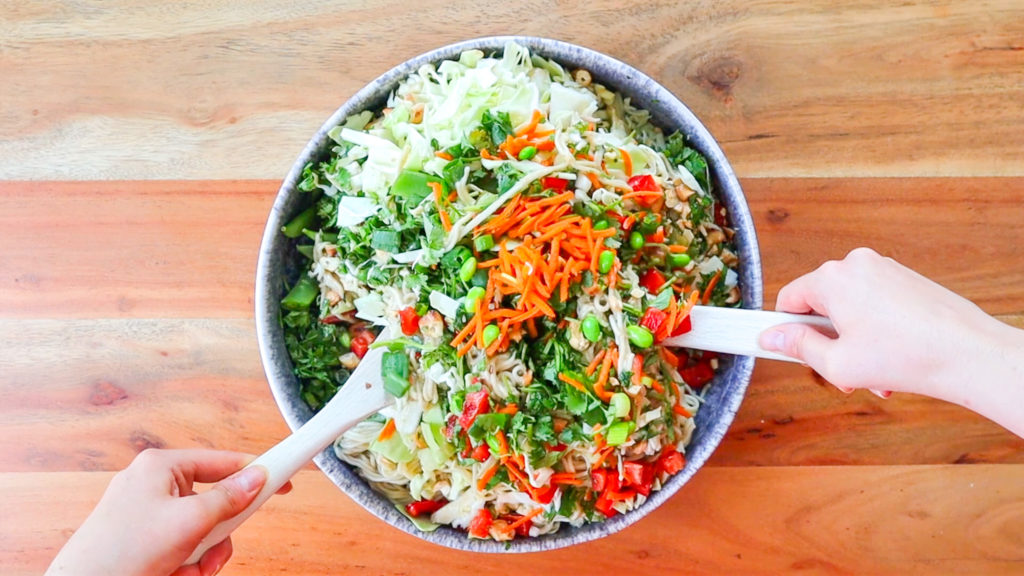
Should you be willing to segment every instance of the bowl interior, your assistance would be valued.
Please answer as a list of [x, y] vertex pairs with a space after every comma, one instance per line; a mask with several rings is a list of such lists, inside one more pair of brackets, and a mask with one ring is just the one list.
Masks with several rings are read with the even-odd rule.
[[[688, 136], [689, 144], [707, 157], [717, 194], [730, 213], [740, 260], [740, 282], [744, 308], [761, 309], [763, 297], [760, 257], [751, 215], [733, 170], [710, 133], [684, 104], [654, 80], [620, 61], [585, 48], [555, 40], [520, 36], [481, 38], [442, 47], [401, 64], [364, 87], [334, 113], [308, 143], [283, 182], [268, 220], [259, 255], [256, 284], [256, 321], [261, 357], [275, 399], [290, 428], [296, 429], [313, 415], [298, 393], [298, 386], [283, 339], [283, 331], [278, 322], [279, 302], [290, 280], [296, 279], [300, 266], [290, 241], [277, 231], [300, 209], [296, 185], [307, 162], [325, 159], [331, 147], [326, 133], [350, 115], [367, 109], [380, 110], [399, 82], [422, 65], [456, 58], [465, 50], [501, 51], [507, 42], [514, 41], [529, 48], [531, 52], [559, 62], [566, 69], [584, 68], [590, 71], [595, 81], [631, 97], [634, 104], [651, 112], [653, 123], [668, 133], [678, 129]], [[469, 539], [464, 533], [444, 526], [431, 533], [422, 533], [384, 497], [374, 492], [354, 471], [336, 457], [330, 447], [315, 457], [315, 462], [338, 487], [373, 514], [412, 535], [453, 548], [484, 552], [527, 552], [559, 548], [609, 535], [640, 519], [674, 494], [700, 468], [723, 438], [742, 400], [753, 369], [753, 357], [723, 357], [720, 371], [705, 395], [706, 402], [696, 417], [696, 430], [686, 451], [686, 466], [636, 510], [601, 523], [594, 523], [533, 539], [514, 540], [508, 548], [504, 543]]]

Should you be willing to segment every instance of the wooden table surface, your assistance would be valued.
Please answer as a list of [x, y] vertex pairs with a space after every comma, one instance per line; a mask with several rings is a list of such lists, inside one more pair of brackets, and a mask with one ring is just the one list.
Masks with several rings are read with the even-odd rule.
[[[87, 514], [111, 477], [145, 447], [215, 447], [260, 452], [288, 433], [261, 372], [253, 325], [253, 277], [262, 227], [281, 179], [314, 130], [358, 87], [409, 57], [457, 40], [491, 34], [533, 34], [575, 42], [622, 59], [662, 82], [692, 108], [721, 143], [741, 179], [759, 233], [768, 307], [783, 283], [859, 245], [871, 245], [959, 292], [1008, 323], [1024, 326], [1024, 9], [1019, 0], [942, 2], [624, 2], [620, 1], [471, 3], [458, 1], [245, 2], [0, 2], [0, 522], [0, 573], [38, 574]], [[587, 574], [687, 573], [988, 574], [1024, 572], [1024, 441], [969, 411], [926, 398], [897, 395], [885, 402], [863, 391], [846, 397], [803, 367], [759, 362], [745, 402], [723, 444], [703, 470], [666, 505], [618, 535], [566, 550], [510, 557], [481, 556], [441, 549], [384, 525], [352, 502], [311, 466], [296, 477], [294, 493], [273, 500], [235, 535], [235, 555], [224, 574], [541, 574], [583, 569]]]

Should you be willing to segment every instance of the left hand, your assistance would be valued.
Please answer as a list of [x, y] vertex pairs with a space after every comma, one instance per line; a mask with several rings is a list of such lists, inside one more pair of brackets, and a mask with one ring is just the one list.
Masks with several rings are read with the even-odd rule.
[[[195, 565], [182, 566], [204, 537], [218, 524], [242, 512], [252, 501], [266, 482], [266, 470], [261, 467], [242, 468], [254, 458], [244, 453], [206, 450], [145, 450], [126, 469], [115, 475], [97, 506], [60, 552], [46, 574], [115, 574], [127, 576], [169, 575], [174, 576], [209, 576], [217, 573], [232, 555], [232, 546], [229, 538], [210, 548]], [[218, 482], [210, 489], [198, 494], [193, 489], [194, 482]], [[279, 493], [287, 492], [291, 487], [287, 483]]]

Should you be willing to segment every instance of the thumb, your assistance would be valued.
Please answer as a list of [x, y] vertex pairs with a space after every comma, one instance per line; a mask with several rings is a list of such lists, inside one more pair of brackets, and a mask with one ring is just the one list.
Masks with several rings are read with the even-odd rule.
[[823, 370], [826, 364], [826, 358], [835, 341], [809, 326], [801, 324], [784, 324], [767, 329], [760, 335], [759, 342], [760, 346], [766, 350], [779, 352], [800, 360], [824, 375]]
[[205, 510], [207, 519], [216, 524], [232, 518], [244, 510], [251, 503], [267, 481], [267, 470], [261, 466], [249, 466], [220, 481], [209, 490], [193, 497], [196, 503]]

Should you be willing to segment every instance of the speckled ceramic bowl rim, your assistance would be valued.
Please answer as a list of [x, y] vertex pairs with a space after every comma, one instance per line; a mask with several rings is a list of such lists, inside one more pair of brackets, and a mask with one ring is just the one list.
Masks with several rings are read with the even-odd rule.
[[[634, 104], [651, 112], [654, 123], [669, 132], [677, 128], [687, 135], [691, 144], [707, 157], [719, 195], [729, 211], [737, 232], [742, 292], [745, 308], [761, 308], [763, 299], [760, 257], [751, 215], [734, 172], [713, 137], [692, 112], [668, 90], [633, 67], [596, 51], [553, 39], [517, 36], [484, 37], [441, 47], [400, 64], [368, 84], [342, 105], [323, 125], [306, 146], [285, 179], [275, 201], [265, 229], [258, 260], [255, 298], [257, 331], [260, 353], [273, 395], [290, 428], [295, 430], [313, 415], [297, 394], [298, 387], [278, 322], [279, 300], [285, 291], [286, 239], [277, 231], [299, 207], [295, 186], [306, 163], [322, 157], [328, 146], [327, 132], [350, 115], [366, 109], [380, 109], [399, 82], [423, 65], [456, 58], [465, 50], [500, 51], [507, 42], [515, 41], [569, 69], [584, 68], [592, 72], [594, 80], [631, 97]], [[646, 516], [678, 491], [705, 462], [726, 433], [743, 398], [755, 362], [751, 357], [724, 358], [724, 369], [708, 391], [706, 404], [697, 415], [697, 429], [686, 452], [686, 466], [640, 507], [629, 513], [578, 528], [564, 528], [554, 535], [513, 541], [508, 548], [504, 543], [468, 539], [466, 534], [444, 526], [431, 533], [421, 532], [386, 499], [372, 490], [355, 472], [336, 458], [330, 447], [317, 456], [314, 461], [334, 483], [368, 511], [392, 525], [422, 539], [456, 549], [481, 552], [532, 552], [555, 549], [593, 540], [616, 532]]]

